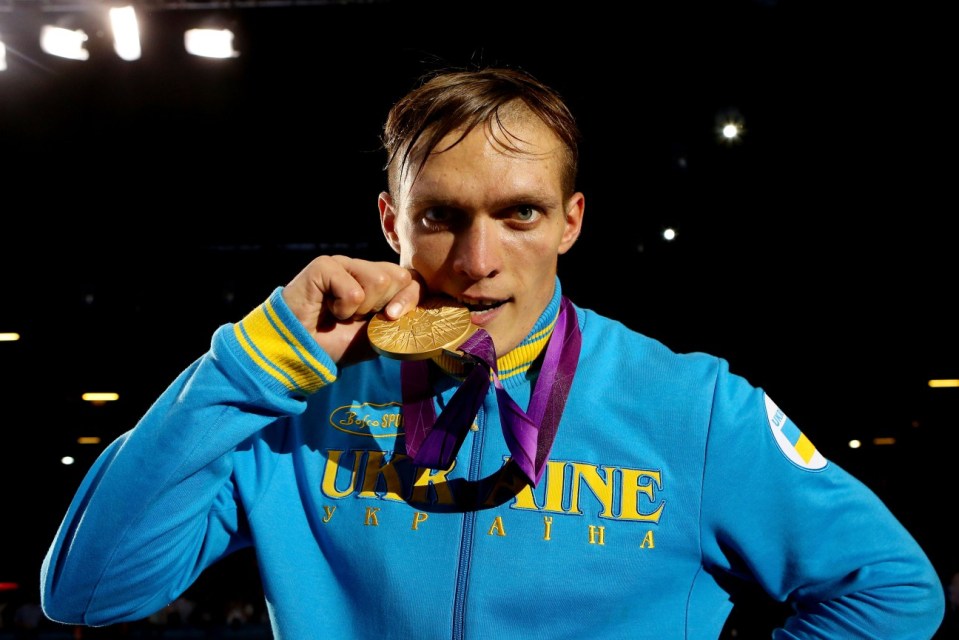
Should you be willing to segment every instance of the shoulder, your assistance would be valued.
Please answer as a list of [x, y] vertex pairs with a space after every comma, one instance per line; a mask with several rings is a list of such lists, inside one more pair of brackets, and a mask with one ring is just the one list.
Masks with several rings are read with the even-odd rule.
[[596, 359], [608, 362], [615, 362], [630, 369], [637, 369], [657, 374], [705, 376], [715, 378], [729, 373], [728, 362], [722, 358], [705, 352], [677, 352], [659, 340], [631, 328], [619, 320], [611, 318], [593, 310], [574, 305], [582, 334], [582, 359]]

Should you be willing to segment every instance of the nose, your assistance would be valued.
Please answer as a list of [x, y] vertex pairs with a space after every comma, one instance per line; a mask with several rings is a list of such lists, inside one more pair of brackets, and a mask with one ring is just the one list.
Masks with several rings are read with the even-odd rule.
[[472, 280], [479, 280], [493, 277], [501, 271], [502, 265], [502, 253], [501, 240], [499, 236], [499, 228], [495, 220], [486, 216], [474, 216], [469, 223], [461, 227], [455, 241], [453, 266], [457, 272], [463, 274]]

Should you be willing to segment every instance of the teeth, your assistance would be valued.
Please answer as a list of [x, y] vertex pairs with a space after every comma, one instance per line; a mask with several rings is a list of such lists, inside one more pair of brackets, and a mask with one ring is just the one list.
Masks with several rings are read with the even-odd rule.
[[472, 311], [479, 311], [491, 309], [499, 306], [503, 303], [501, 301], [489, 302], [473, 302], [466, 300], [459, 300]]

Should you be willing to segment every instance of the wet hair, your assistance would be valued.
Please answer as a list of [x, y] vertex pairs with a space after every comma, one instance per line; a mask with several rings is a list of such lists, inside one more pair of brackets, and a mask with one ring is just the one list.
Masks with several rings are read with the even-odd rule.
[[412, 172], [415, 179], [438, 144], [449, 132], [460, 131], [460, 136], [442, 152], [454, 146], [478, 125], [484, 125], [490, 138], [508, 150], [521, 152], [516, 143], [519, 139], [506, 128], [504, 119], [531, 114], [539, 118], [561, 141], [565, 150], [565, 161], [561, 184], [565, 197], [573, 194], [577, 172], [580, 132], [573, 116], [565, 102], [558, 93], [526, 72], [518, 69], [489, 67], [469, 70], [443, 70], [424, 77], [419, 85], [394, 104], [387, 117], [382, 136], [382, 144], [387, 153], [386, 169], [391, 193], [396, 197], [399, 179], [403, 172]]

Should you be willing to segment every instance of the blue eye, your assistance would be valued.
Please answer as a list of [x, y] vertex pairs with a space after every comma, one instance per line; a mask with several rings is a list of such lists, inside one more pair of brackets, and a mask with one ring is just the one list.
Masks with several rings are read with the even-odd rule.
[[528, 222], [534, 220], [538, 216], [539, 212], [536, 208], [530, 205], [517, 206], [515, 210], [515, 218], [521, 221]]

